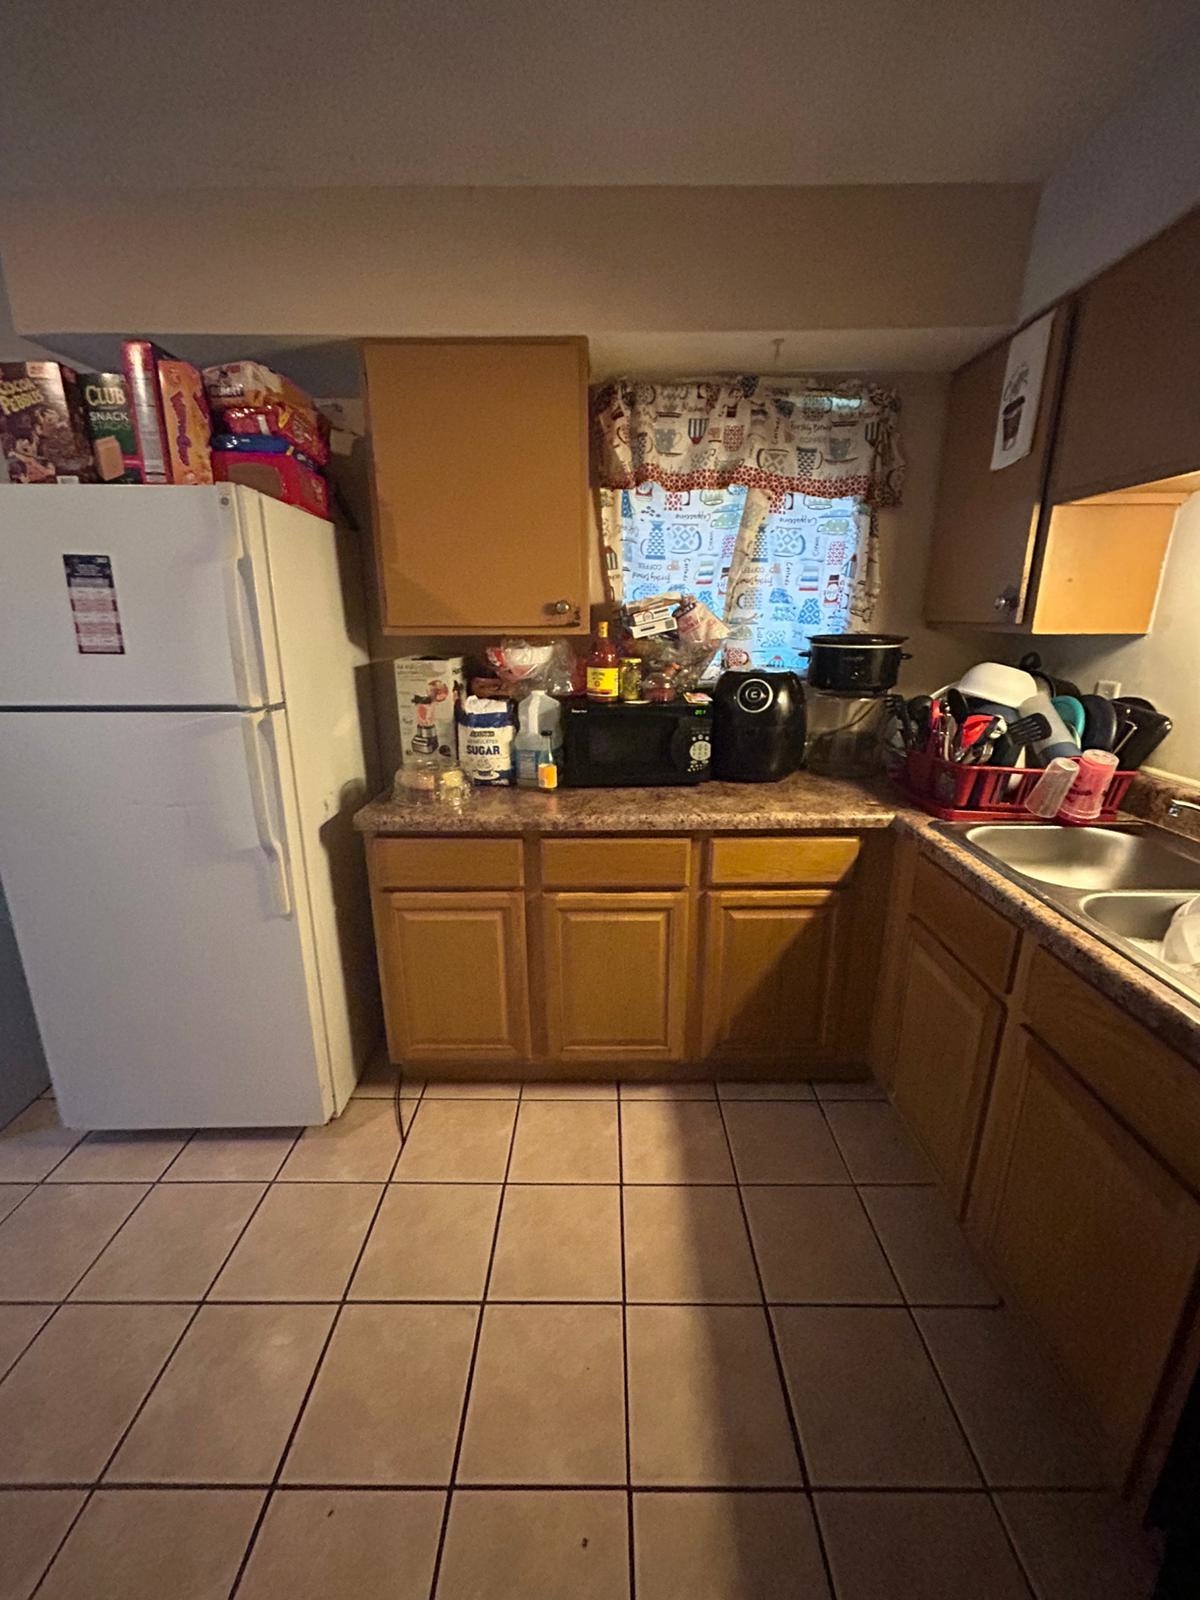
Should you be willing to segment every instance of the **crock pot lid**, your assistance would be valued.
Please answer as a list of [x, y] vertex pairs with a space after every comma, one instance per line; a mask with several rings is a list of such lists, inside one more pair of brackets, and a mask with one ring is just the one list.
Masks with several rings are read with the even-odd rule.
[[865, 633], [849, 633], [840, 635], [810, 636], [810, 646], [845, 648], [889, 648], [899, 646], [907, 641], [908, 636]]

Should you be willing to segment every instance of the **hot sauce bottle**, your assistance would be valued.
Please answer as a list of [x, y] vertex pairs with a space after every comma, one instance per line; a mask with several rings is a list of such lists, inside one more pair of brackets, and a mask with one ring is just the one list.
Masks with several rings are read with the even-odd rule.
[[601, 621], [598, 625], [593, 647], [586, 661], [586, 695], [591, 700], [613, 702], [618, 701], [619, 689], [619, 668], [617, 651], [609, 636], [609, 622]]

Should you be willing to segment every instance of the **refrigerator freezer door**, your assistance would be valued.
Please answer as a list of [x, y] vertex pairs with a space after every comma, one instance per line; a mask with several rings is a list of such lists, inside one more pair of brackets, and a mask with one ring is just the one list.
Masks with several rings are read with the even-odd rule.
[[282, 712], [0, 712], [0, 867], [63, 1121], [83, 1130], [320, 1124], [333, 1110], [323, 1022], [313, 1007], [305, 884], [290, 854], [283, 796], [294, 787]]
[[192, 487], [88, 485], [0, 486], [0, 707], [257, 707], [282, 700], [263, 544], [261, 496], [232, 486]]

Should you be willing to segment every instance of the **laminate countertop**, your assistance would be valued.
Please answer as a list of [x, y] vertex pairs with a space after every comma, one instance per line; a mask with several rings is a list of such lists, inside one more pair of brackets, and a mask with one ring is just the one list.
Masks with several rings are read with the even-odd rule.
[[889, 828], [904, 805], [895, 788], [883, 779], [862, 782], [828, 779], [801, 771], [775, 783], [728, 783], [712, 781], [695, 785], [617, 788], [565, 788], [549, 793], [510, 787], [470, 790], [459, 812], [440, 804], [414, 803], [380, 795], [355, 814], [355, 827], [367, 834], [398, 835], [581, 834], [842, 830]]
[[1200, 1066], [1200, 1004], [1137, 966], [1037, 896], [979, 858], [957, 838], [940, 832], [931, 817], [910, 805], [887, 779], [860, 781], [827, 779], [803, 771], [773, 784], [710, 783], [694, 786], [614, 789], [565, 789], [548, 794], [510, 788], [471, 791], [460, 812], [440, 805], [397, 802], [384, 793], [355, 813], [354, 824], [363, 834], [388, 836], [696, 833], [855, 831], [895, 828], [917, 837], [922, 852], [1020, 927], [1035, 935], [1045, 947], [1168, 1043]]

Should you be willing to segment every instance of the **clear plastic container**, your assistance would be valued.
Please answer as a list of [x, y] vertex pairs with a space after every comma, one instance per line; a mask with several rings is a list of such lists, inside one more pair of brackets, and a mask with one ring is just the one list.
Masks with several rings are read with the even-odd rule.
[[1099, 818], [1112, 777], [1119, 765], [1119, 756], [1109, 751], [1088, 749], [1078, 759], [1076, 777], [1060, 807], [1058, 815], [1064, 821], [1089, 822]]
[[808, 769], [816, 774], [833, 777], [865, 777], [879, 773], [883, 763], [883, 739], [888, 715], [886, 695], [858, 696], [819, 690], [808, 687], [805, 692], [807, 731], [805, 761]]

